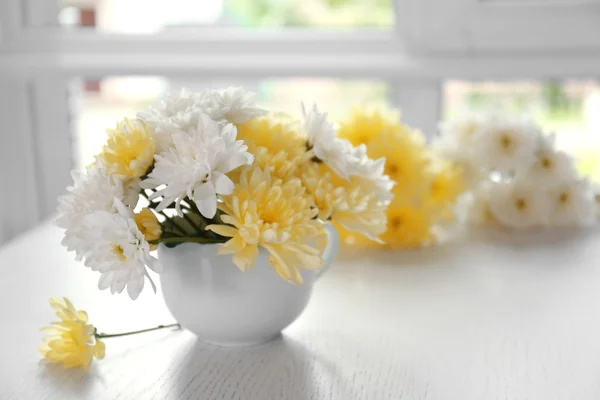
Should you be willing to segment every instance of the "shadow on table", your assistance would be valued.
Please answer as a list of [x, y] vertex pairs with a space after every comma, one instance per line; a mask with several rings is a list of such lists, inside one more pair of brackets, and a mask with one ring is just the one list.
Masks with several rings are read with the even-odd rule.
[[600, 230], [596, 227], [566, 227], [564, 228], [541, 228], [521, 231], [517, 230], [483, 228], [477, 229], [472, 229], [469, 233], [467, 238], [472, 242], [491, 243], [517, 249], [523, 248], [528, 249], [539, 247], [555, 247], [568, 246], [572, 243], [590, 237], [590, 233], [598, 232]]
[[50, 364], [43, 361], [39, 362], [40, 368], [38, 372], [40, 379], [64, 393], [75, 398], [83, 398], [91, 389], [95, 381], [102, 381], [102, 377], [95, 373], [95, 369], [92, 367], [89, 372], [82, 369], [67, 369], [61, 364]]
[[575, 243], [580, 243], [588, 238], [595, 236], [591, 234], [600, 232], [600, 227], [541, 228], [521, 231], [498, 228], [480, 228], [472, 227], [464, 232], [459, 236], [450, 241], [419, 248], [410, 249], [396, 248], [354, 248], [350, 246], [344, 247], [338, 256], [337, 261], [346, 262], [353, 264], [376, 263], [381, 266], [390, 265], [396, 267], [406, 267], [417, 266], [421, 269], [423, 265], [434, 264], [441, 261], [448, 263], [455, 257], [465, 252], [471, 252], [473, 246], [477, 244], [490, 245], [518, 250], [523, 249], [528, 251], [537, 248], [555, 248], [568, 247]]
[[376, 264], [380, 266], [384, 266], [388, 265], [395, 268], [401, 267], [408, 268], [414, 267], [423, 268], [424, 265], [434, 265], [442, 262], [447, 263], [457, 255], [461, 248], [466, 247], [466, 244], [462, 242], [455, 242], [448, 244], [444, 243], [426, 247], [405, 249], [399, 248], [345, 248], [340, 253], [336, 261], [339, 263], [354, 264]]
[[[332, 375], [335, 368], [309, 351], [301, 344], [286, 336], [282, 336], [266, 344], [247, 347], [222, 347], [205, 344], [199, 340], [195, 341], [184, 361], [186, 365], [179, 369], [179, 376], [175, 377], [177, 384], [176, 398], [205, 399], [221, 398], [226, 399], [235, 398], [268, 400], [273, 399], [293, 399], [297, 400], [314, 399], [318, 393], [327, 389], [315, 386], [315, 382], [323, 382], [323, 374]], [[331, 376], [330, 383], [334, 380]]]

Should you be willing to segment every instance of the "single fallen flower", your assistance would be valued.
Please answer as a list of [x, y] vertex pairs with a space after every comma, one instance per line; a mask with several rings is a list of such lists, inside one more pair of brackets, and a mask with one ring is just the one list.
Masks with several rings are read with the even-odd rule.
[[174, 327], [180, 328], [179, 324], [160, 325], [153, 328], [114, 334], [98, 333], [96, 328], [88, 322], [88, 314], [84, 311], [75, 309], [73, 305], [66, 297], [58, 298], [53, 297], [49, 301], [50, 305], [60, 320], [53, 322], [48, 326], [41, 329], [49, 335], [43, 339], [43, 343], [39, 346], [39, 350], [44, 359], [52, 363], [62, 364], [67, 368], [81, 368], [88, 370], [94, 358], [101, 360], [105, 357], [105, 344], [100, 339], [112, 338]]

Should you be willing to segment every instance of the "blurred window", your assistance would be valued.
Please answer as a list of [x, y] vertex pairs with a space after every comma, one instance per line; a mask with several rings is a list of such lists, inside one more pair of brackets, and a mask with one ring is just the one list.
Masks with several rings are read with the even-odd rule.
[[63, 27], [91, 27], [103, 32], [142, 34], [155, 33], [164, 29], [217, 26], [252, 28], [350, 28], [368, 27], [389, 28], [394, 24], [393, 0], [162, 0], [62, 0], [59, 22]]

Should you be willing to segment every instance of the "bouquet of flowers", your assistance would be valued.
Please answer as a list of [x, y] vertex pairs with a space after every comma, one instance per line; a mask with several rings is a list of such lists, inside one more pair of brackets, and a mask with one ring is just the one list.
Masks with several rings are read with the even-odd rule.
[[374, 240], [386, 231], [387, 219], [386, 210], [392, 198], [393, 181], [384, 173], [385, 158], [370, 159], [365, 144], [355, 146], [350, 141], [338, 138], [334, 124], [315, 106], [303, 112], [302, 120], [267, 112], [256, 107], [254, 95], [238, 87], [219, 91], [209, 90], [196, 93], [185, 91], [171, 95], [134, 119], [125, 119], [109, 130], [107, 143], [84, 173], [73, 173], [74, 184], [60, 199], [58, 225], [65, 230], [63, 244], [91, 269], [100, 272], [99, 288], [121, 293], [125, 288], [132, 299], [138, 298], [147, 277], [154, 288], [147, 268], [159, 273], [162, 267], [152, 253], [160, 243], [172, 247], [184, 242], [219, 243], [219, 253], [232, 255], [233, 262], [243, 271], [253, 268], [260, 246], [270, 253], [270, 263], [281, 278], [297, 284], [303, 283], [298, 269], [317, 269], [322, 267], [323, 224], [330, 220], [350, 231], [358, 232]]
[[470, 192], [464, 201], [466, 222], [473, 225], [486, 226], [502, 226], [515, 229], [524, 229], [540, 227], [590, 226], [597, 222], [600, 198], [589, 181], [581, 176], [575, 167], [573, 158], [556, 147], [555, 136], [545, 133], [527, 118], [511, 118], [498, 114], [470, 116], [442, 125], [441, 134], [434, 146], [439, 153], [452, 160], [463, 171], [469, 182]]
[[357, 108], [345, 119], [340, 122], [339, 136], [347, 139], [354, 145], [366, 145], [369, 156], [375, 158], [386, 157], [385, 173], [397, 183], [393, 189], [394, 198], [387, 211], [388, 225], [386, 232], [381, 237], [385, 243], [377, 243], [340, 227], [345, 242], [352, 245], [375, 246], [383, 246], [395, 248], [418, 248], [436, 243], [444, 226], [454, 220], [453, 205], [466, 188], [461, 170], [429, 148], [422, 133], [402, 123], [399, 111], [388, 111], [382, 108]]

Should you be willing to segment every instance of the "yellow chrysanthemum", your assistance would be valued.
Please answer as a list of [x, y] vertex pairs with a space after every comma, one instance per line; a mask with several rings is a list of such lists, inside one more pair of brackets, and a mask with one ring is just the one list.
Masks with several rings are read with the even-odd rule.
[[302, 160], [302, 156], [306, 153], [305, 142], [291, 121], [284, 116], [278, 115], [271, 115], [263, 117], [258, 117], [238, 126], [238, 134], [237, 138], [243, 140], [248, 147], [248, 151], [254, 155], [254, 165], [264, 170], [268, 168], [273, 176], [280, 179], [287, 179], [293, 176]]
[[456, 168], [449, 166], [440, 169], [434, 173], [433, 179], [430, 185], [430, 201], [434, 204], [442, 204], [454, 202], [458, 197], [461, 194], [466, 190], [466, 186], [462, 178], [460, 171]]
[[368, 145], [371, 140], [381, 133], [398, 130], [398, 122], [401, 114], [397, 111], [387, 111], [383, 108], [367, 109], [355, 108], [347, 120], [340, 122], [338, 133], [339, 137], [347, 139], [355, 146], [362, 144]]
[[[147, 208], [143, 208], [140, 212], [136, 213], [134, 217], [136, 224], [141, 233], [143, 234], [146, 241], [151, 241], [155, 240], [160, 239], [162, 233], [162, 229], [159, 221], [155, 214], [151, 210]], [[157, 247], [157, 245], [150, 245], [151, 250], [155, 250]]]
[[68, 368], [81, 367], [86, 370], [89, 369], [94, 357], [100, 360], [104, 358], [105, 352], [105, 344], [95, 338], [95, 328], [90, 324], [88, 324], [88, 317], [86, 311], [77, 311], [71, 302], [66, 298], [51, 298], [49, 302], [52, 308], [61, 321], [51, 323], [51, 325], [41, 329], [49, 335], [44, 338], [43, 342], [39, 347], [40, 352], [45, 359], [53, 363], [61, 363]]
[[434, 171], [429, 187], [430, 188], [429, 195], [424, 202], [428, 207], [432, 208], [432, 212], [437, 214], [441, 218], [445, 220], [450, 221], [454, 219], [452, 207], [460, 195], [466, 190], [467, 186], [465, 182], [460, 168], [455, 167], [450, 165], [444, 165]]
[[314, 205], [318, 211], [318, 218], [324, 221], [331, 219], [335, 207], [342, 202], [346, 192], [344, 186], [335, 185], [333, 180], [335, 173], [328, 168], [324, 163], [308, 163], [303, 165], [300, 174], [301, 179], [303, 184], [306, 189], [308, 195], [311, 196]]
[[349, 182], [344, 186], [345, 192], [343, 199], [334, 209], [331, 216], [332, 220], [349, 230], [360, 232], [372, 240], [379, 241], [380, 235], [386, 231], [387, 218], [386, 213], [388, 205], [380, 202], [374, 182], [356, 177], [351, 177]]
[[428, 245], [435, 241], [435, 237], [432, 232], [431, 211], [424, 207], [414, 207], [410, 205], [391, 206], [388, 210], [388, 225], [387, 230], [381, 237], [386, 246], [409, 249], [413, 248], [417, 248]]
[[392, 180], [396, 182], [395, 192], [409, 193], [415, 198], [419, 198], [428, 188], [427, 186], [429, 178], [428, 173], [428, 167], [431, 161], [431, 155], [419, 133], [411, 131], [403, 127], [396, 130], [382, 133], [373, 139], [370, 143], [368, 149], [368, 156], [374, 159], [382, 157], [386, 157], [385, 172]]
[[139, 178], [145, 175], [153, 163], [155, 149], [152, 132], [150, 127], [140, 120], [125, 119], [117, 124], [116, 128], [107, 130], [109, 138], [99, 157], [107, 167], [109, 173], [116, 175], [124, 179], [135, 178]]
[[310, 245], [320, 233], [321, 223], [314, 219], [316, 212], [311, 206], [310, 200], [305, 194], [300, 179], [291, 179], [285, 182], [272, 176], [268, 168], [264, 171], [256, 167], [248, 167], [242, 171], [232, 194], [228, 196], [222, 196], [223, 202], [219, 204], [219, 209], [225, 213], [220, 219], [227, 225], [211, 225], [206, 228], [220, 235], [232, 238], [219, 248], [219, 254], [233, 254], [233, 261], [241, 271], [245, 271], [253, 267], [256, 261], [259, 245], [271, 254], [270, 262], [281, 277], [296, 284], [304, 282], [298, 269], [317, 269], [323, 267], [324, 263], [320, 256], [320, 251]]
[[386, 231], [380, 235], [381, 242], [377, 243], [344, 228], [343, 226], [337, 225], [343, 243], [347, 245], [360, 248], [376, 246], [405, 249], [410, 249], [419, 248], [434, 243], [436, 238], [432, 231], [433, 223], [431, 216], [431, 210], [424, 208], [418, 208], [409, 204], [401, 205], [390, 205], [387, 211], [387, 224]]
[[381, 202], [374, 182], [352, 175], [348, 181], [340, 177], [328, 168], [325, 164], [312, 163], [303, 167], [301, 175], [302, 181], [313, 201], [314, 206], [318, 209], [318, 217], [323, 220], [330, 220], [350, 230], [359, 232], [373, 240], [377, 240], [378, 236], [385, 231], [386, 223], [386, 211], [387, 205]]
[[381, 109], [363, 111], [357, 108], [348, 120], [340, 122], [339, 136], [349, 140], [355, 145], [363, 143], [367, 145], [367, 154], [371, 159], [386, 158], [385, 173], [392, 180], [397, 181], [396, 192], [408, 193], [420, 196], [422, 191], [427, 191], [427, 180], [423, 176], [430, 161], [430, 153], [427, 147], [423, 136], [419, 131], [401, 123], [399, 119], [399, 112], [387, 112]]

